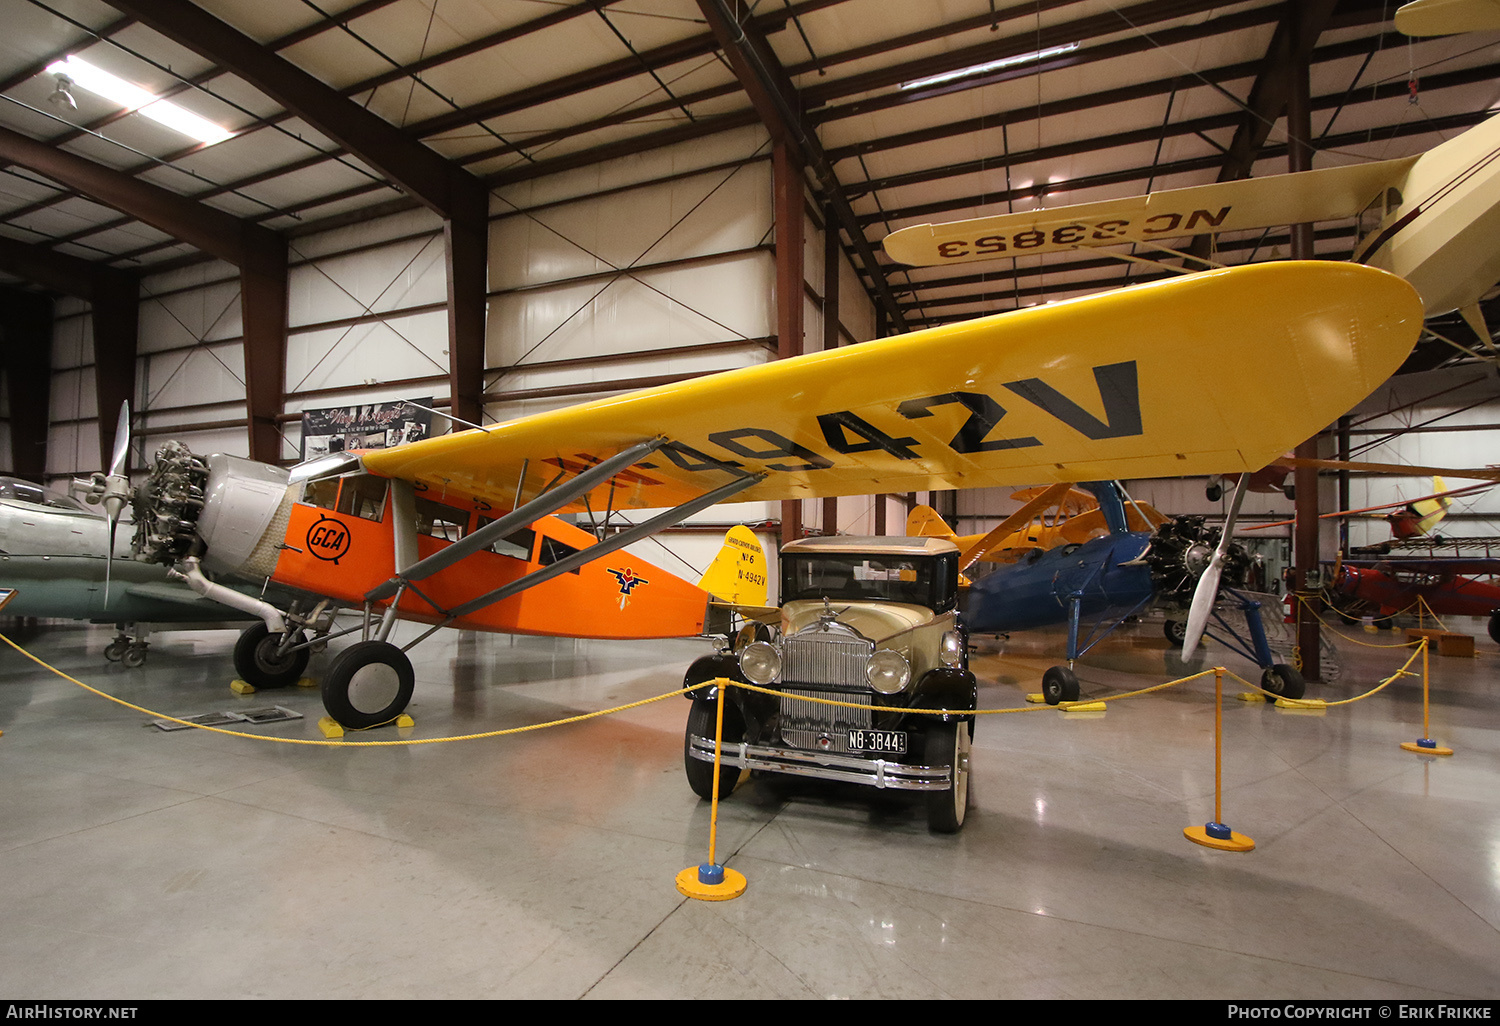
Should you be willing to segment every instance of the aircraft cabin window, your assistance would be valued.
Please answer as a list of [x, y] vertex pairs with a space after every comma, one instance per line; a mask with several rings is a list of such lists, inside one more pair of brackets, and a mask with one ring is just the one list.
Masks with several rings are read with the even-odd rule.
[[[543, 535], [539, 555], [539, 565], [548, 566], [579, 551], [578, 549], [554, 538]], [[574, 568], [570, 572], [575, 574], [580, 572], [580, 568]]]
[[456, 541], [466, 533], [470, 515], [468, 511], [449, 506], [418, 496], [415, 500], [417, 519], [417, 533], [449, 542]]
[[339, 478], [322, 478], [305, 483], [301, 502], [320, 508], [332, 510], [336, 507], [339, 488]]
[[[534, 545], [535, 534], [531, 529], [523, 528], [515, 531], [491, 544], [488, 550], [498, 554], [529, 562]], [[492, 518], [480, 516], [477, 520], [476, 531], [494, 522]]]
[[385, 499], [389, 483], [387, 479], [367, 474], [357, 474], [343, 478], [337, 508], [338, 512], [378, 522], [382, 519]]

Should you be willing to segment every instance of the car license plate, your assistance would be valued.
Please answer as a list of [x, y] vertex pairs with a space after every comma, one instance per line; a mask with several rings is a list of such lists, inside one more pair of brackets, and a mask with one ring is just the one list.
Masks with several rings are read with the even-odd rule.
[[907, 754], [907, 733], [903, 731], [893, 731], [862, 729], [849, 729], [848, 734], [848, 749], [853, 752], [869, 752], [895, 754]]

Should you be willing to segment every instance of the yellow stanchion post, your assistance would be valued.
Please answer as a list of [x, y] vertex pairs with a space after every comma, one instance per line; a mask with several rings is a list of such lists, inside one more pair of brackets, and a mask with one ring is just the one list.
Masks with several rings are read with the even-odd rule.
[[1402, 742], [1400, 747], [1405, 750], [1425, 755], [1446, 756], [1454, 754], [1452, 749], [1439, 745], [1431, 737], [1429, 711], [1429, 640], [1424, 638], [1420, 643], [1423, 662], [1423, 736], [1413, 742]]
[[716, 687], [718, 693], [716, 719], [715, 754], [712, 784], [711, 819], [708, 862], [688, 867], [676, 875], [676, 887], [682, 894], [698, 900], [717, 901], [732, 899], [744, 893], [748, 882], [743, 875], [718, 863], [716, 856], [716, 838], [722, 751], [722, 733], [724, 705], [728, 698], [728, 681], [721, 678]]
[[1195, 826], [1184, 828], [1184, 836], [1195, 843], [1220, 850], [1243, 852], [1253, 850], [1255, 844], [1252, 839], [1236, 832], [1222, 822], [1221, 798], [1222, 788], [1222, 690], [1224, 667], [1215, 667], [1215, 819], [1201, 827]]

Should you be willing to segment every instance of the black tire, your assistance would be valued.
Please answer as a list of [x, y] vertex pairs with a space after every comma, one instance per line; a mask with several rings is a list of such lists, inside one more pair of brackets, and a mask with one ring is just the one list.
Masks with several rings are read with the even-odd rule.
[[1287, 664], [1276, 664], [1263, 671], [1261, 687], [1272, 695], [1289, 699], [1301, 699], [1305, 693], [1305, 682], [1299, 671]]
[[[310, 658], [310, 651], [304, 647], [277, 659], [277, 650], [283, 635], [272, 635], [264, 623], [257, 622], [242, 632], [234, 647], [234, 666], [241, 679], [258, 689], [273, 689], [288, 686], [301, 678]], [[299, 644], [306, 640], [302, 631], [296, 631], [293, 637], [294, 642]]]
[[1296, 490], [1295, 485], [1285, 485], [1281, 489], [1286, 499], [1295, 501], [1296, 497]]
[[377, 726], [394, 720], [409, 705], [414, 689], [414, 672], [408, 657], [394, 645], [378, 641], [362, 641], [349, 647], [334, 660], [321, 684], [321, 694], [324, 706], [330, 716], [346, 727], [360, 729]]
[[128, 669], [138, 668], [146, 663], [147, 649], [145, 645], [133, 644], [127, 646], [120, 659], [121, 664]]
[[122, 639], [117, 639], [106, 646], [103, 654], [107, 661], [114, 662], [120, 662], [129, 646], [129, 642]]
[[1167, 619], [1164, 624], [1164, 635], [1172, 646], [1180, 649], [1184, 646], [1187, 629], [1186, 620], [1179, 620]]
[[1055, 706], [1062, 702], [1076, 702], [1079, 698], [1079, 682], [1073, 671], [1066, 666], [1058, 665], [1048, 668], [1042, 679], [1042, 694], [1047, 704]]
[[[684, 735], [684, 766], [689, 786], [701, 799], [710, 800], [715, 796], [713, 782], [714, 764], [698, 759], [689, 754], [690, 737], [694, 735], [710, 738], [715, 736], [718, 705], [717, 701], [694, 700], [691, 704]], [[742, 742], [744, 733], [742, 716], [732, 701], [724, 707], [724, 716], [722, 740], [725, 745]], [[740, 768], [721, 764], [717, 797], [722, 800], [734, 790], [741, 774]]]
[[1205, 486], [1205, 495], [1209, 502], [1217, 502], [1222, 499], [1224, 490], [1222, 484], [1212, 481]]
[[1380, 630], [1394, 630], [1396, 625], [1394, 616], [1378, 616], [1373, 619], [1373, 626]]
[[968, 722], [961, 720], [945, 723], [935, 720], [925, 730], [925, 765], [948, 765], [952, 769], [950, 786], [942, 790], [928, 792], [927, 813], [929, 830], [934, 833], [950, 834], [958, 832], [963, 826], [969, 798], [969, 774], [970, 740]]
[[1491, 614], [1488, 626], [1488, 632], [1492, 640], [1500, 645], [1500, 611], [1496, 611]]

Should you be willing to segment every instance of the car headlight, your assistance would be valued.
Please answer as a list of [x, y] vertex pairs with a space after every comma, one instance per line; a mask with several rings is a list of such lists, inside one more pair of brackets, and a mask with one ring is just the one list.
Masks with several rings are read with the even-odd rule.
[[962, 664], [963, 652], [963, 644], [958, 632], [946, 632], [941, 636], [939, 655], [940, 661], [945, 665], [951, 667], [958, 667]]
[[743, 647], [739, 655], [739, 665], [747, 680], [751, 683], [763, 686], [771, 683], [777, 679], [781, 670], [781, 661], [780, 654], [774, 646], [764, 641], [757, 641]]
[[903, 690], [910, 681], [911, 673], [910, 665], [900, 653], [893, 650], [880, 650], [873, 653], [867, 662], [866, 671], [867, 680], [874, 690], [883, 694], [894, 694]]

